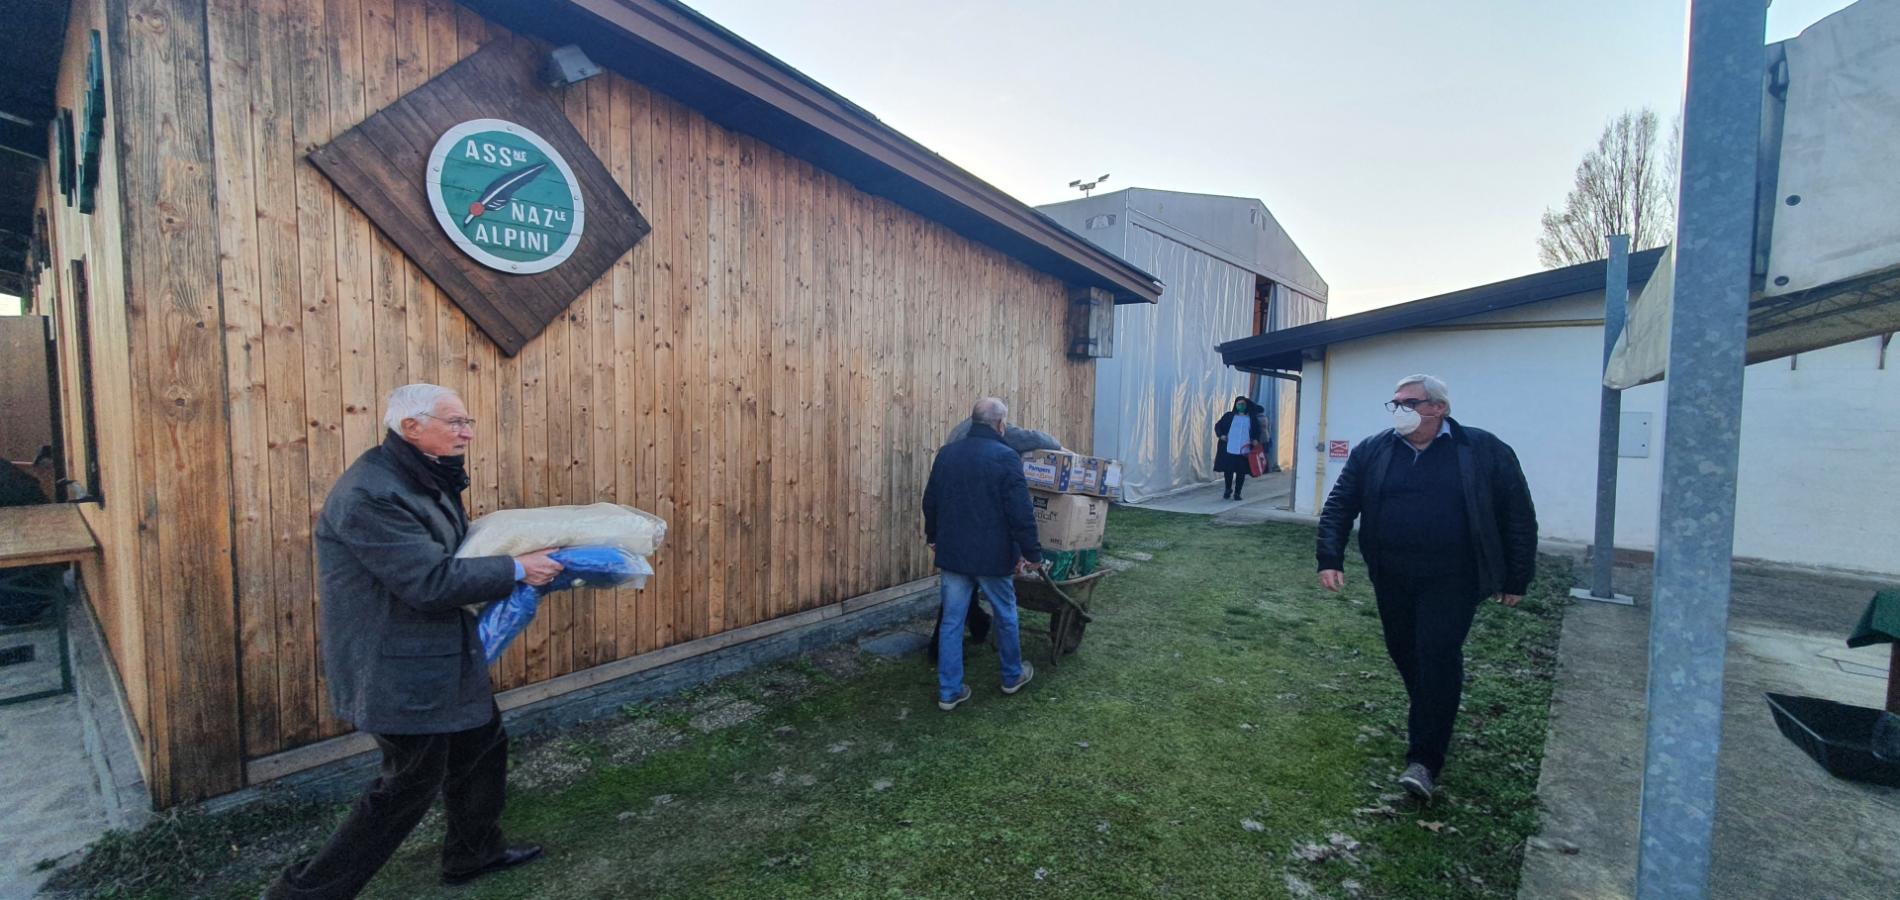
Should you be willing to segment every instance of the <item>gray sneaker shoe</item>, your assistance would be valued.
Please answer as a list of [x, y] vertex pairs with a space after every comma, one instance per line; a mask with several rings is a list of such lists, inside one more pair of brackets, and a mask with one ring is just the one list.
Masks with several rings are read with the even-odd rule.
[[1022, 674], [1014, 684], [1003, 684], [1002, 689], [1003, 693], [1007, 695], [1014, 694], [1031, 681], [1034, 676], [1034, 667], [1028, 660], [1024, 660]]
[[1421, 801], [1428, 802], [1432, 799], [1435, 787], [1433, 778], [1428, 769], [1421, 764], [1413, 763], [1406, 768], [1399, 779], [1400, 786], [1409, 794]]
[[963, 702], [969, 699], [972, 695], [972, 690], [966, 685], [959, 696], [955, 700], [947, 701], [938, 701], [938, 708], [943, 711], [950, 711], [954, 709]]

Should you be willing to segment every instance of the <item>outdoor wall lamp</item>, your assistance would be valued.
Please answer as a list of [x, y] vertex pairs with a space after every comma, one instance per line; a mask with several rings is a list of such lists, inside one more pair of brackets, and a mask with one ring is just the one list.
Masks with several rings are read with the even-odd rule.
[[574, 84], [601, 73], [601, 68], [585, 54], [579, 46], [570, 44], [555, 49], [551, 52], [542, 72], [543, 81], [550, 87], [562, 87]]

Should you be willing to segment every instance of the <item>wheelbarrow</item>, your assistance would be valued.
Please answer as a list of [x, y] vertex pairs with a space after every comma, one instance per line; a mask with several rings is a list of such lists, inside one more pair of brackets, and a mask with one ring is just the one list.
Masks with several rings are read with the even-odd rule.
[[1049, 614], [1050, 665], [1058, 665], [1060, 656], [1075, 652], [1082, 640], [1086, 625], [1093, 618], [1087, 613], [1093, 592], [1100, 580], [1110, 573], [1106, 569], [1082, 576], [1060, 581], [1049, 579], [1045, 570], [1038, 569], [1029, 575], [1018, 575], [1015, 579], [1018, 608]]

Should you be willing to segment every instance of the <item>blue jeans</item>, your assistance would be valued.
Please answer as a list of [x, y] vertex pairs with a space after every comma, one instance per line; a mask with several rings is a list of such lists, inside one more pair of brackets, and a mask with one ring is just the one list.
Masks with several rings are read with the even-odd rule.
[[992, 633], [999, 652], [1003, 684], [1012, 684], [1020, 678], [1023, 672], [1018, 617], [1012, 576], [972, 576], [943, 570], [940, 574], [940, 595], [942, 606], [942, 618], [939, 633], [939, 697], [942, 702], [954, 701], [961, 695], [963, 687], [963, 637], [966, 617], [976, 588], [980, 588], [989, 601], [994, 615]]

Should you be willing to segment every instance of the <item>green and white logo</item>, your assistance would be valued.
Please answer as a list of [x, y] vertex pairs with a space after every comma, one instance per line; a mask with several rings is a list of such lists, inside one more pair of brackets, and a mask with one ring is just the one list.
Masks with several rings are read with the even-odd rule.
[[577, 246], [583, 231], [585, 208], [576, 176], [561, 155], [544, 138], [515, 123], [497, 119], [477, 119], [458, 124], [443, 134], [430, 153], [426, 182], [432, 212], [451, 240], [471, 257], [488, 267], [520, 275], [547, 271], [567, 259]]

